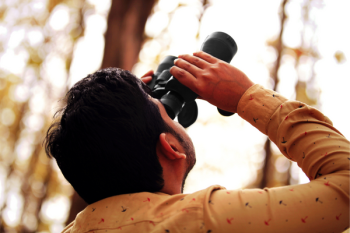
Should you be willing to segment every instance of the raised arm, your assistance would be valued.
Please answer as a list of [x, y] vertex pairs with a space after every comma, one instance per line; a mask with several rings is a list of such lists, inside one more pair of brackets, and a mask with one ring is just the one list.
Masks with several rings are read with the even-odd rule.
[[238, 190], [218, 190], [211, 193], [205, 206], [204, 217], [205, 226], [208, 232], [325, 232], [341, 232], [349, 228], [349, 166], [350, 156], [349, 143], [338, 130], [333, 127], [331, 121], [316, 109], [300, 102], [288, 100], [278, 93], [253, 84], [242, 72], [228, 64], [220, 61], [200, 51], [193, 56], [189, 55], [180, 56], [171, 72], [178, 80], [198, 94], [201, 98], [226, 111], [236, 112], [243, 118], [269, 137], [278, 147], [284, 156], [298, 164], [311, 181], [305, 184], [273, 188]]

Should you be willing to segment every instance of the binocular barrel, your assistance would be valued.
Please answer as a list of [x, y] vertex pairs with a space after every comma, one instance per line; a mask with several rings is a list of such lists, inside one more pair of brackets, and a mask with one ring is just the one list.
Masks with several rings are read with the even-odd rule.
[[[159, 65], [150, 83], [148, 84], [152, 91], [152, 94], [154, 98], [160, 99], [166, 110], [170, 118], [174, 119], [177, 115], [179, 123], [186, 128], [196, 121], [198, 114], [198, 108], [195, 100], [198, 95], [188, 88], [180, 83], [178, 80], [171, 76], [169, 70], [174, 64], [174, 60], [178, 57], [172, 56], [167, 56]], [[232, 37], [225, 33], [221, 32], [214, 32], [207, 37], [201, 47], [201, 50], [215, 57], [228, 63], [230, 63], [237, 50], [237, 46]], [[219, 113], [225, 116], [229, 116], [234, 114], [223, 110], [218, 109]]]
[[237, 45], [233, 39], [232, 37], [225, 33], [221, 32], [214, 32], [207, 37], [203, 43], [201, 49], [201, 51], [205, 52], [215, 57], [228, 63], [230, 63], [232, 59], [237, 52]]
[[[214, 32], [208, 36], [202, 45], [201, 50], [215, 57], [228, 63], [230, 63], [232, 59], [237, 52], [238, 47], [232, 37], [225, 33], [221, 32]], [[234, 113], [229, 112], [222, 110], [218, 108], [219, 113], [224, 116], [230, 116], [234, 114]]]

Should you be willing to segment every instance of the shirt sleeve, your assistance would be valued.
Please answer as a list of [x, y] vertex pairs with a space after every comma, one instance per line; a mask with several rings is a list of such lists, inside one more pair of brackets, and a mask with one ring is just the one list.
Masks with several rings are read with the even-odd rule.
[[221, 190], [212, 191], [204, 205], [204, 219], [206, 232], [258, 232], [262, 233], [267, 232], [304, 233], [315, 232], [342, 232], [349, 228], [349, 162], [350, 158], [349, 141], [336, 129], [332, 126], [332, 122], [318, 110], [301, 102], [288, 100], [279, 94], [256, 84], [247, 90], [240, 100], [237, 111], [239, 115], [267, 136], [276, 144], [284, 156], [297, 163], [310, 180], [310, 183], [280, 187], [259, 189]]

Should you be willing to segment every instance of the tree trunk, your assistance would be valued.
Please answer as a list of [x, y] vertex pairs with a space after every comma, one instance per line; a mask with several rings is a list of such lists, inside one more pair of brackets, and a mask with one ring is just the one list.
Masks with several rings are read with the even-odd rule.
[[144, 30], [147, 19], [150, 14], [156, 0], [113, 0], [108, 20], [108, 28], [105, 37], [105, 50], [101, 68], [113, 67], [117, 67], [128, 70], [131, 70], [133, 66], [138, 60], [138, 55], [144, 39]]
[[[130, 71], [134, 65], [138, 61], [138, 57], [144, 38], [144, 29], [148, 16], [150, 15], [156, 0], [113, 0], [112, 3], [108, 18], [108, 27], [105, 36], [105, 44], [104, 55], [101, 68], [114, 67], [118, 67]], [[75, 192], [72, 197], [72, 202], [69, 216], [66, 222], [67, 225], [75, 219], [76, 215], [86, 207], [87, 203]]]
[[[284, 23], [286, 18], [285, 7], [288, 0], [284, 0], [281, 4], [281, 16], [280, 14], [281, 27], [278, 39], [277, 38], [277, 43], [273, 44], [278, 54], [274, 68], [271, 75], [274, 81], [274, 85], [273, 89], [275, 92], [279, 81], [278, 76], [278, 69], [279, 71], [282, 56], [283, 44], [282, 37], [284, 29]], [[266, 156], [265, 159], [265, 163], [262, 169], [262, 178], [259, 187], [260, 188], [270, 187], [271, 185], [270, 184], [272, 180], [273, 176], [274, 166], [272, 162], [271, 142], [268, 137], [267, 139], [264, 146]]]

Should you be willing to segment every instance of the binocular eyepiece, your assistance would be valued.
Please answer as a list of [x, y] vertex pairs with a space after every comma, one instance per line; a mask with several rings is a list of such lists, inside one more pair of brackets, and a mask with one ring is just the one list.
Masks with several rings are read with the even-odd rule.
[[[159, 99], [164, 106], [170, 118], [173, 119], [177, 116], [180, 124], [186, 128], [193, 124], [196, 120], [198, 116], [198, 107], [195, 101], [195, 99], [199, 96], [187, 87], [183, 85], [176, 79], [172, 76], [169, 70], [174, 64], [174, 60], [178, 58], [174, 56], [167, 56], [159, 65], [156, 71], [152, 77], [152, 81], [148, 85], [152, 91], [152, 97]], [[230, 62], [237, 51], [237, 46], [232, 37], [225, 33], [221, 32], [214, 32], [207, 37], [201, 47], [201, 50], [215, 57], [228, 63]], [[218, 108], [219, 113], [224, 116], [230, 116], [235, 113], [225, 111]]]

